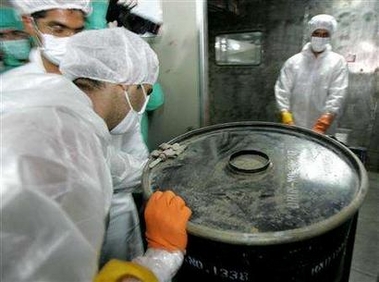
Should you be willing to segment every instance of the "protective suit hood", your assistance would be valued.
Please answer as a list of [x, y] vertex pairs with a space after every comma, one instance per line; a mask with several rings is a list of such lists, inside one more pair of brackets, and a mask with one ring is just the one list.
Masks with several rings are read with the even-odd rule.
[[320, 29], [324, 29], [328, 31], [330, 35], [330, 37], [334, 34], [337, 29], [337, 22], [334, 17], [326, 14], [315, 15], [308, 23], [309, 33], [310, 37], [311, 35], [315, 30]]

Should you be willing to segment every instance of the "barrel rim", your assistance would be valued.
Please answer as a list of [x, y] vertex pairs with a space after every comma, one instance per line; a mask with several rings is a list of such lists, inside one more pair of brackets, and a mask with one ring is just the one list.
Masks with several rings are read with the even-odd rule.
[[[350, 219], [357, 213], [368, 191], [368, 179], [367, 172], [363, 164], [355, 154], [344, 145], [330, 137], [316, 133], [309, 129], [270, 122], [247, 121], [243, 122], [232, 122], [219, 124], [208, 126], [193, 130], [178, 136], [166, 143], [173, 144], [204, 133], [222, 129], [251, 126], [258, 127], [269, 127], [287, 131], [292, 130], [305, 134], [310, 135], [315, 139], [324, 144], [329, 144], [344, 154], [355, 168], [360, 181], [360, 186], [353, 200], [338, 213], [326, 219], [304, 227], [282, 231], [255, 233], [247, 233], [228, 231], [223, 231], [193, 223], [190, 220], [187, 224], [187, 230], [189, 234], [209, 239], [220, 242], [238, 245], [271, 245], [296, 242], [316, 237], [336, 228]], [[154, 159], [150, 159], [143, 169], [142, 187], [145, 198], [149, 198], [152, 193], [150, 179], [147, 175], [150, 170], [149, 165]]]

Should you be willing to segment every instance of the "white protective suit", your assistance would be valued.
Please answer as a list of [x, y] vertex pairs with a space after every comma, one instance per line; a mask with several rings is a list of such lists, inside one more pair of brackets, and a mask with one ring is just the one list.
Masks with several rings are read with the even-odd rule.
[[[93, 111], [91, 100], [73, 84], [62, 76], [54, 74], [26, 74], [21, 78], [16, 78], [12, 81], [19, 84], [18, 90], [2, 92], [1, 118], [2, 132], [2, 168], [0, 209], [1, 213], [1, 252], [0, 269], [3, 282], [58, 281], [91, 282], [98, 270], [98, 260], [104, 234], [106, 217], [109, 209], [113, 190], [109, 164], [115, 151], [109, 146], [110, 135], [104, 120]], [[180, 251], [172, 252], [149, 248], [144, 255], [134, 258], [135, 262], [152, 270], [160, 281], [170, 281], [183, 261], [183, 255]]]
[[[345, 98], [348, 85], [348, 73], [347, 64], [344, 58], [340, 55], [332, 51], [329, 44], [326, 50], [317, 57], [312, 52], [310, 43], [306, 43], [301, 52], [293, 56], [287, 60], [282, 68], [278, 79], [275, 86], [275, 93], [277, 105], [280, 111], [285, 110], [292, 112], [294, 119], [295, 125], [311, 129], [321, 115], [325, 113], [340, 114]], [[326, 133], [333, 134], [337, 123], [335, 121]]]
[[59, 75], [25, 75], [21, 78], [15, 79], [13, 83], [22, 84], [17, 91], [7, 91], [3, 89], [1, 114], [2, 138], [1, 218], [2, 222], [1, 229], [1, 265], [2, 281], [91, 281], [97, 271], [99, 251], [103, 238], [105, 218], [109, 208], [112, 192], [112, 184], [109, 169], [110, 150], [107, 145], [110, 138], [108, 130], [103, 120], [93, 111], [90, 99], [70, 82]]
[[[140, 185], [143, 168], [147, 161], [148, 157], [148, 150], [142, 138], [139, 124], [136, 124], [133, 131], [128, 132], [124, 135], [111, 135], [111, 143], [118, 154], [113, 154], [110, 161], [111, 171], [114, 189], [119, 191], [112, 199], [112, 206], [110, 211], [109, 226], [104, 247], [104, 255], [102, 261], [105, 262], [112, 258], [116, 258], [128, 260], [143, 253], [143, 246], [140, 229], [138, 214], [131, 192], [134, 192]], [[40, 50], [36, 48], [31, 51], [29, 63], [11, 70], [1, 75], [2, 91], [13, 91], [21, 88], [25, 88], [20, 78], [27, 74], [42, 74], [46, 72], [42, 62]], [[120, 242], [123, 242], [124, 246], [120, 246]]]

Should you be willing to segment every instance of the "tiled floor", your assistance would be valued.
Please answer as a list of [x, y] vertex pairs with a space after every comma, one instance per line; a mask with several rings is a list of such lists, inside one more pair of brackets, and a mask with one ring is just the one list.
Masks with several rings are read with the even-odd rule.
[[369, 172], [369, 177], [370, 185], [368, 193], [362, 206], [359, 212], [358, 224], [356, 233], [351, 272], [349, 282], [379, 282], [379, 173], [375, 172]]

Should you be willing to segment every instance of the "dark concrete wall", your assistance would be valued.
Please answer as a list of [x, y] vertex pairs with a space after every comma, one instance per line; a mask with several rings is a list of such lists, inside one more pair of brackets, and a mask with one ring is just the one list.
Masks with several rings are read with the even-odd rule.
[[[368, 168], [379, 171], [379, 105], [379, 88], [378, 84], [379, 76], [379, 22], [378, 18], [379, 10], [379, 1], [341, 0], [308, 1], [300, 0], [291, 1], [279, 0], [240, 0], [235, 2], [235, 13], [225, 10], [215, 9], [213, 4], [221, 1], [208, 1], [209, 69], [209, 119], [211, 124], [235, 121], [253, 120], [264, 121], [278, 121], [273, 89], [282, 64], [291, 56], [299, 52], [304, 44], [308, 41], [306, 24], [311, 17], [320, 13], [326, 13], [335, 16], [339, 23], [339, 29], [333, 38], [332, 44], [335, 51], [346, 57], [356, 56], [355, 62], [349, 63], [350, 76], [349, 95], [339, 127], [351, 130], [348, 139], [349, 145], [363, 147], [368, 150]], [[244, 31], [263, 31], [263, 59], [260, 66], [220, 66], [215, 63], [214, 45], [217, 34]]]

